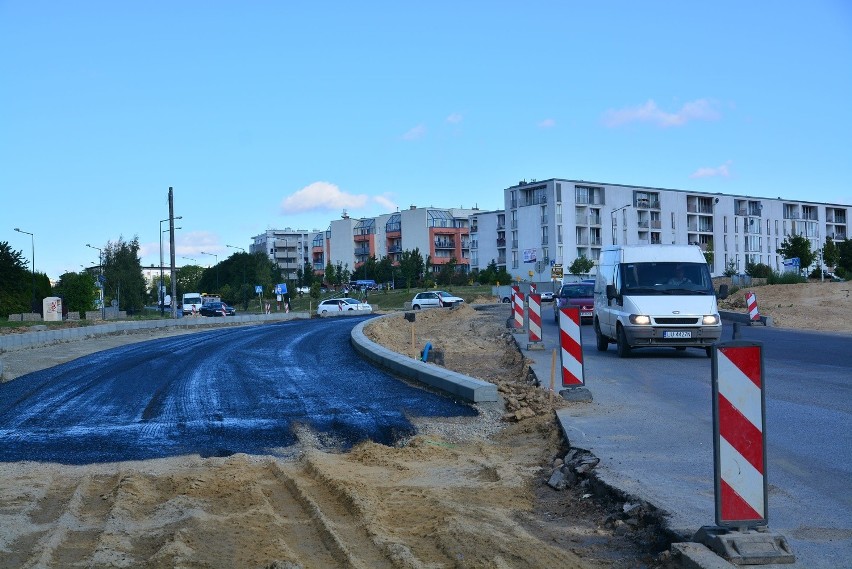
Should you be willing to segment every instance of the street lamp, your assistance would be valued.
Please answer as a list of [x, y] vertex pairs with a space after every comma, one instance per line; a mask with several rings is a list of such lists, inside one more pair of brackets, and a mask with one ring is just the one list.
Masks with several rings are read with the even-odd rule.
[[[99, 285], [101, 298], [102, 314], [102, 319], [105, 320], [105, 292], [103, 279], [99, 278]], [[103, 270], [102, 249], [91, 245], [87, 243], [86, 245], [87, 247], [95, 249], [99, 251], [99, 265], [101, 276], [103, 275]]]
[[218, 294], [219, 290], [219, 275], [218, 256], [217, 254], [202, 252], [200, 253], [203, 255], [207, 255], [214, 256], [216, 264], [216, 291]]
[[180, 257], [183, 259], [189, 260], [195, 262], [193, 263], [197, 263], [197, 260], [193, 258], [185, 257]]
[[32, 272], [32, 289], [31, 312], [37, 312], [36, 300], [35, 285], [35, 279], [34, 256], [34, 234], [20, 229], [21, 228], [14, 228], [14, 231], [30, 235], [31, 239], [32, 255], [32, 264], [31, 268]]
[[[164, 312], [163, 269], [164, 260], [163, 259], [163, 249], [162, 236], [163, 232], [162, 227], [162, 223], [170, 220], [172, 218], [168, 218], [160, 221], [159, 231], [160, 259], [160, 282], [158, 294], [161, 312], [161, 316], [163, 316]], [[182, 215], [174, 218], [175, 219], [182, 219]]]
[[626, 205], [615, 209], [611, 211], [612, 235], [612, 244], [615, 245], [617, 244], [616, 233], [617, 233], [616, 228], [615, 214], [619, 211], [631, 206], [631, 203]]
[[[244, 309], [247, 304], [246, 293], [245, 286], [246, 282], [245, 259], [243, 262], [243, 287]], [[236, 246], [226, 244], [226, 247], [242, 250], [245, 254], [247, 252], [244, 248]]]

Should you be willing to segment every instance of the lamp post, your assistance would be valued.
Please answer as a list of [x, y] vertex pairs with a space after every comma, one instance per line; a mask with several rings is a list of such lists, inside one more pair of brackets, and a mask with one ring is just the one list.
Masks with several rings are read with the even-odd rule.
[[615, 209], [611, 211], [612, 234], [612, 244], [615, 245], [617, 244], [616, 232], [617, 234], [616, 227], [615, 214], [619, 211], [631, 206], [628, 204], [626, 205]]
[[32, 264], [31, 268], [32, 276], [32, 288], [31, 311], [33, 313], [37, 311], [36, 301], [35, 282], [34, 252], [34, 234], [20, 229], [21, 228], [14, 228], [14, 231], [21, 233], [30, 235], [31, 239], [32, 255]]
[[[162, 317], [164, 314], [164, 293], [163, 288], [164, 284], [163, 280], [163, 249], [162, 236], [163, 232], [162, 227], [162, 223], [171, 220], [168, 218], [160, 221], [159, 230], [160, 262], [160, 281], [158, 295], [161, 313]], [[182, 215], [174, 218], [175, 219], [182, 219]]]
[[197, 263], [197, 260], [193, 258], [187, 257], [180, 257], [183, 259], [193, 261], [195, 263]]
[[216, 291], [218, 294], [219, 290], [219, 272], [218, 259], [218, 255], [211, 253], [201, 252], [202, 255], [207, 255], [214, 256], [216, 264]]
[[[245, 286], [246, 282], [245, 259], [242, 264], [243, 264], [243, 287], [244, 309], [247, 304], [246, 293]], [[226, 244], [226, 247], [238, 249], [246, 253], [246, 251], [244, 248], [236, 246]]]
[[101, 299], [102, 315], [102, 319], [105, 320], [105, 290], [104, 288], [105, 284], [103, 281], [103, 264], [102, 249], [91, 245], [87, 243], [86, 245], [87, 247], [95, 249], [99, 251], [99, 262], [100, 278], [98, 279], [100, 291]]

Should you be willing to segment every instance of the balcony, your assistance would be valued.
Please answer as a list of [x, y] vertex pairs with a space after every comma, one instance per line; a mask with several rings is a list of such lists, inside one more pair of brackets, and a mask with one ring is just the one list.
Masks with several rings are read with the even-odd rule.
[[369, 255], [370, 252], [369, 247], [357, 247], [359, 248], [355, 248], [354, 252], [355, 256], [360, 256]]
[[390, 245], [392, 246], [388, 246], [388, 253], [398, 253], [402, 251], [402, 247], [399, 245]]
[[650, 228], [655, 229], [661, 229], [661, 220], [657, 219], [655, 220], [650, 220]]
[[434, 242], [434, 246], [436, 250], [439, 249], [455, 249], [455, 241], [451, 240], [442, 240], [436, 239]]
[[497, 247], [505, 247], [506, 245], [506, 241], [507, 240], [498, 238], [496, 241], [497, 245]]
[[541, 245], [548, 245], [548, 236], [546, 235], [542, 235], [541, 238]]

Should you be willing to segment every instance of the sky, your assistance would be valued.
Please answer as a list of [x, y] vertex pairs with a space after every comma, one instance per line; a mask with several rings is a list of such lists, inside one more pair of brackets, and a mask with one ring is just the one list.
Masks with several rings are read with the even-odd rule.
[[148, 1], [144, 2], [0, 0], [0, 237], [30, 263], [53, 279], [98, 263], [97, 246], [138, 238], [142, 266], [159, 265], [161, 220], [169, 219], [168, 190], [173, 187], [177, 264], [211, 265], [234, 253], [268, 229], [324, 230], [345, 211], [352, 217], [375, 216], [411, 206], [503, 209], [503, 190], [522, 180], [557, 178], [852, 205], [852, 3], [847, 0], [674, 2], [661, 0], [594, 2], [565, 1], [296, 2]]

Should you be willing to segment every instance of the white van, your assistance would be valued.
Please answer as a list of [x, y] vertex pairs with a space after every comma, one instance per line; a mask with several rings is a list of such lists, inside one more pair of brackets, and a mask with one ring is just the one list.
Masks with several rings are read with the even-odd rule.
[[202, 293], [194, 292], [183, 294], [182, 301], [182, 312], [184, 316], [197, 315], [202, 306]]
[[706, 259], [698, 246], [671, 245], [608, 246], [601, 251], [594, 293], [594, 327], [598, 351], [606, 351], [610, 343], [616, 343], [619, 357], [627, 357], [634, 348], [657, 346], [667, 346], [682, 350], [688, 347], [703, 348], [710, 357], [712, 345], [720, 339], [722, 328], [715, 293]]

